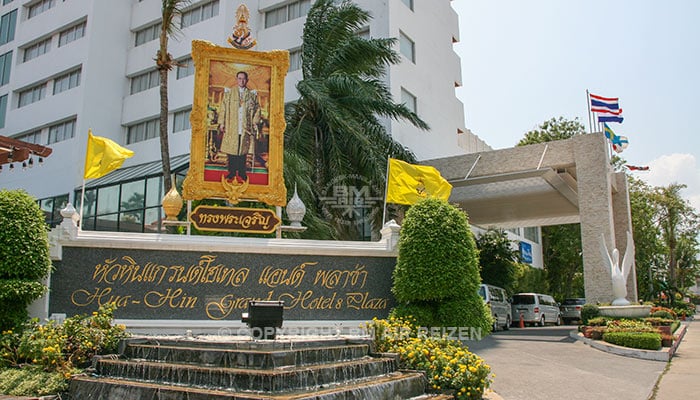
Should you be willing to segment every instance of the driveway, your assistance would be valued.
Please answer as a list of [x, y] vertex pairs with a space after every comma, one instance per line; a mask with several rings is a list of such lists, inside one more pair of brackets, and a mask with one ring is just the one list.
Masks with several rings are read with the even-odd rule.
[[641, 360], [609, 354], [585, 345], [569, 337], [569, 332], [577, 328], [574, 326], [551, 327], [513, 328], [509, 331], [499, 331], [479, 341], [471, 341], [465, 342], [470, 350], [485, 359], [486, 363], [490, 365], [495, 376], [492, 389], [505, 400], [552, 400], [556, 399], [577, 400], [603, 399], [630, 400], [647, 400], [658, 378], [666, 366], [665, 362]]

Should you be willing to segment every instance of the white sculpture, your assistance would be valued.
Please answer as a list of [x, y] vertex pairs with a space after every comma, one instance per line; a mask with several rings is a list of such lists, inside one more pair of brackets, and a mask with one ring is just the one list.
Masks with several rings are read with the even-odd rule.
[[626, 283], [634, 261], [635, 250], [632, 235], [628, 230], [627, 235], [627, 246], [625, 254], [623, 258], [621, 268], [619, 265], [619, 252], [617, 248], [613, 249], [611, 257], [605, 244], [605, 238], [601, 233], [601, 244], [600, 249], [603, 256], [603, 261], [607, 262], [611, 274], [614, 299], [612, 303], [613, 306], [623, 306], [631, 304], [626, 298], [627, 292]]

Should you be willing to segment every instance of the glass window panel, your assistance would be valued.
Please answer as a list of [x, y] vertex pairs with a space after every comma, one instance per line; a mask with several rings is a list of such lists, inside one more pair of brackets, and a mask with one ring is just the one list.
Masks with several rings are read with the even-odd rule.
[[119, 224], [119, 232], [143, 232], [143, 209], [140, 210], [138, 210], [120, 213]]
[[0, 128], [4, 128], [5, 124], [7, 107], [7, 103], [8, 95], [3, 95], [5, 96], [0, 96]]
[[98, 189], [98, 195], [97, 214], [98, 216], [103, 214], [114, 213], [118, 211], [119, 201], [119, 185], [116, 185]]
[[159, 207], [155, 208], [149, 208], [145, 210], [144, 228], [144, 232], [151, 232], [155, 233], [160, 231], [159, 226], [160, 228], [160, 223], [163, 217], [162, 214], [162, 208]]
[[130, 182], [122, 184], [120, 207], [120, 211], [139, 209], [144, 209], [145, 193], [145, 182], [141, 180], [140, 181]]
[[401, 91], [401, 102], [405, 104], [412, 112], [417, 113], [417, 101], [416, 97], [406, 90], [402, 88]]
[[118, 214], [111, 214], [109, 215], [101, 215], [97, 217], [95, 227], [95, 231], [118, 231]]
[[[95, 215], [96, 198], [97, 192], [95, 188], [91, 190], [86, 190], [83, 199], [83, 213], [84, 217], [93, 216]], [[76, 207], [81, 207], [81, 205], [77, 203]]]
[[161, 177], [155, 177], [147, 179], [146, 188], [146, 207], [159, 206], [161, 205], [163, 195], [162, 192], [162, 181]]
[[16, 27], [16, 22], [17, 10], [14, 10], [0, 17], [0, 45], [5, 44], [15, 39], [14, 38]]
[[4, 85], [8, 83], [10, 77], [12, 62], [12, 51], [4, 54], [0, 57], [0, 85]]
[[410, 60], [415, 63], [415, 46], [413, 41], [401, 31], [399, 37], [400, 48], [400, 52]]

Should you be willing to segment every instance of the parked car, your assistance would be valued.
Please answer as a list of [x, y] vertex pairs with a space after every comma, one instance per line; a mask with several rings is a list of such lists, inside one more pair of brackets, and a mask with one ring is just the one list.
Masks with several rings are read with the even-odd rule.
[[536, 324], [543, 326], [547, 323], [553, 323], [560, 326], [561, 320], [559, 305], [552, 296], [544, 294], [534, 293], [520, 293], [514, 295], [511, 300], [512, 306], [512, 315], [515, 321], [519, 321], [521, 314], [525, 324]]
[[564, 324], [569, 324], [574, 321], [581, 321], [581, 310], [583, 306], [586, 302], [585, 298], [567, 298], [562, 302], [560, 307], [561, 317]]
[[508, 330], [512, 322], [512, 311], [510, 303], [505, 290], [499, 287], [487, 284], [481, 284], [479, 288], [479, 294], [490, 307], [494, 323], [493, 330], [496, 331], [501, 326], [504, 330]]

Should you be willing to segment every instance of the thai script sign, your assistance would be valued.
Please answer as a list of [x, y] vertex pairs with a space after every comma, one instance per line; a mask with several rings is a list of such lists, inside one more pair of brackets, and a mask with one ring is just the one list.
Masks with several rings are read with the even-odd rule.
[[284, 301], [285, 320], [331, 320], [385, 318], [394, 304], [390, 291], [395, 258], [381, 257], [311, 256], [306, 255], [227, 253], [214, 254], [194, 252], [63, 247], [63, 261], [54, 262], [56, 269], [51, 279], [50, 313], [63, 313], [70, 315], [88, 313], [107, 303], [117, 304], [116, 318], [130, 319], [239, 320], [250, 300]]
[[194, 224], [197, 229], [204, 231], [249, 232], [247, 233], [273, 233], [280, 224], [281, 221], [274, 211], [269, 209], [255, 208], [243, 208], [219, 207], [200, 205], [190, 215], [190, 221]]

